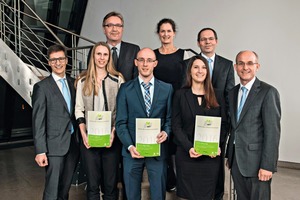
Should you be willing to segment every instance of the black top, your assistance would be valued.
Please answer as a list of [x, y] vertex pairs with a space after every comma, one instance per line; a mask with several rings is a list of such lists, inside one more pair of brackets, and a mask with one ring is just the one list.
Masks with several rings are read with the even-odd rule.
[[172, 85], [174, 90], [181, 88], [184, 75], [182, 68], [182, 66], [180, 63], [184, 58], [184, 51], [183, 49], [179, 49], [175, 52], [171, 54], [161, 54], [158, 49], [154, 50], [156, 57], [157, 61], [158, 59], [158, 64], [154, 69], [154, 77], [167, 83], [173, 84]]

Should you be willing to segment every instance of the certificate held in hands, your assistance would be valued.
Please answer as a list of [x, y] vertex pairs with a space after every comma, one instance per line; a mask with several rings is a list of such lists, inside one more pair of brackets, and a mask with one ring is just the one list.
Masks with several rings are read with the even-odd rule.
[[194, 148], [197, 153], [204, 155], [214, 156], [218, 155], [219, 142], [220, 136], [221, 121], [221, 117], [201, 116], [197, 115], [196, 118], [195, 127], [194, 144]]
[[161, 145], [156, 142], [157, 138], [157, 136], [160, 132], [161, 126], [160, 127], [161, 122], [159, 118], [137, 118], [136, 121], [136, 148], [140, 155], [146, 157], [155, 157], [160, 156], [160, 146]]
[[111, 111], [88, 111], [88, 120], [87, 124], [88, 130], [88, 142], [91, 147], [105, 147], [110, 145], [111, 125]]

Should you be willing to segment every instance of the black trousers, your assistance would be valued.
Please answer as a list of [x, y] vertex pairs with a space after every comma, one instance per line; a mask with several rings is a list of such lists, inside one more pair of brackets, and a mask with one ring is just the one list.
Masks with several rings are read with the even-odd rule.
[[270, 200], [271, 198], [271, 180], [267, 181], [259, 181], [258, 176], [252, 177], [245, 177], [241, 174], [236, 161], [235, 154], [234, 157], [231, 172], [232, 172], [232, 176], [237, 194], [237, 199], [240, 200]]
[[43, 200], [67, 200], [68, 198], [69, 190], [72, 182], [72, 178], [78, 162], [79, 158], [79, 148], [78, 144], [76, 140], [75, 134], [72, 134], [69, 152], [64, 156], [48, 156], [48, 165], [45, 169], [46, 171], [46, 175], [45, 188], [43, 196]]
[[108, 148], [102, 147], [104, 148], [93, 148], [87, 149], [82, 142], [81, 145], [81, 154], [87, 177], [87, 200], [100, 200], [100, 187], [103, 194], [103, 200], [116, 200], [118, 197], [117, 182], [118, 184], [118, 172], [120, 159], [121, 149], [121, 143], [114, 141], [112, 147]]

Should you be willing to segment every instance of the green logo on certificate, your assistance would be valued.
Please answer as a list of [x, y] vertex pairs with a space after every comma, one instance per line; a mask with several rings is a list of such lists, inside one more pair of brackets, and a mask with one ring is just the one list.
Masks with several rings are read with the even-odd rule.
[[160, 156], [160, 146], [161, 145], [156, 142], [157, 138], [156, 138], [159, 133], [161, 128], [160, 123], [160, 119], [148, 118], [137, 118], [136, 121], [136, 146], [137, 150], [140, 154], [141, 155], [145, 157], [153, 157]]

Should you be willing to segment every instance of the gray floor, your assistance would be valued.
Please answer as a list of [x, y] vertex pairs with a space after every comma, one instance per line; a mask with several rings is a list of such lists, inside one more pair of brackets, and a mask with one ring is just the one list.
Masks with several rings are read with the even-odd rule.
[[[32, 146], [26, 147], [4, 150], [0, 150], [0, 200], [38, 200], [42, 199], [43, 188], [44, 184], [44, 169], [38, 167], [34, 160], [34, 151]], [[274, 176], [272, 184], [272, 200], [281, 200], [285, 199], [292, 200], [296, 200], [300, 199], [300, 170], [283, 168], [279, 168], [278, 171]], [[85, 200], [85, 190], [84, 192], [85, 185], [84, 184], [77, 186], [72, 186], [70, 192], [70, 200]], [[226, 194], [224, 199], [228, 199], [229, 183], [229, 175], [227, 170], [226, 183]], [[167, 193], [167, 200], [175, 200], [177, 196], [173, 193]], [[143, 200], [149, 199], [149, 195], [145, 186], [143, 193]]]

